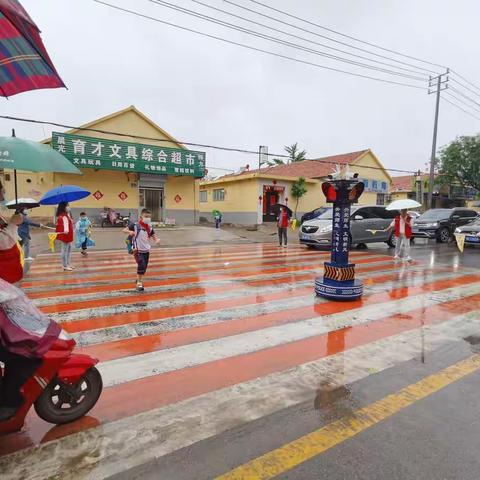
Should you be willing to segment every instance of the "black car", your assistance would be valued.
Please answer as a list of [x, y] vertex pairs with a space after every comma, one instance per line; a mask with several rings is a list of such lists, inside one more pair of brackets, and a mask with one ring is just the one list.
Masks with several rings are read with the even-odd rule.
[[329, 207], [320, 207], [313, 210], [302, 215], [300, 222], [302, 224], [306, 221], [311, 220], [318, 217], [326, 211], [327, 211]]
[[475, 210], [463, 208], [452, 208], [450, 209], [432, 209], [428, 210], [415, 220], [412, 233], [415, 238], [428, 238], [435, 239], [440, 243], [445, 243], [450, 241], [456, 228], [466, 224], [472, 221], [478, 216]]

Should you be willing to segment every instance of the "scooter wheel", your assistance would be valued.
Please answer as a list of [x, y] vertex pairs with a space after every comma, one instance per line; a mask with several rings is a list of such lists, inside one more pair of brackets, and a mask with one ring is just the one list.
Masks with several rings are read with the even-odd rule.
[[47, 422], [55, 424], [62, 424], [71, 422], [76, 420], [87, 414], [97, 402], [103, 388], [103, 384], [101, 376], [98, 370], [92, 366], [80, 379], [75, 385], [63, 383], [60, 379], [54, 378], [42, 393], [33, 406], [38, 416]]

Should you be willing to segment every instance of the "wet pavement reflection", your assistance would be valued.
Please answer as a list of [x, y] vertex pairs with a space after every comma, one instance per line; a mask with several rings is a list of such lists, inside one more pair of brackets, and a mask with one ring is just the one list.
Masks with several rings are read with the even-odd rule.
[[321, 273], [328, 252], [311, 251], [295, 244], [284, 250], [270, 244], [252, 244], [173, 248], [154, 251], [143, 294], [134, 290], [134, 264], [126, 252], [92, 253], [86, 258], [75, 256], [77, 270], [73, 273], [59, 272], [56, 256], [38, 256], [22, 286], [39, 307], [75, 337], [81, 351], [98, 357], [105, 387], [103, 395], [89, 416], [68, 425], [51, 426], [31, 412], [22, 431], [0, 439], [0, 469], [3, 479], [55, 477], [68, 465], [76, 474], [61, 478], [104, 478], [137, 467], [230, 430], [262, 419], [305, 402], [317, 422], [325, 423], [353, 415], [365, 399], [353, 393], [351, 383], [371, 377], [415, 358], [426, 367], [432, 354], [446, 342], [460, 341], [474, 349], [478, 348], [480, 313], [480, 248], [459, 254], [452, 245], [423, 245], [418, 242], [412, 248], [413, 263], [393, 263], [390, 250], [382, 247], [351, 252], [357, 273], [365, 282], [364, 298], [351, 302], [331, 302], [314, 296], [313, 279]]

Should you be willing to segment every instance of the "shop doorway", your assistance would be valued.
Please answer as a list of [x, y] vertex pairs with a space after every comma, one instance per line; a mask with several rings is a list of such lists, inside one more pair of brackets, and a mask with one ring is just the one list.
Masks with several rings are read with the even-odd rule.
[[156, 222], [163, 221], [164, 217], [163, 207], [164, 193], [164, 189], [162, 188], [152, 189], [154, 188], [140, 188], [139, 192], [140, 202], [140, 207], [150, 209], [152, 216], [152, 220]]
[[276, 221], [276, 216], [272, 208], [275, 204], [279, 203], [279, 192], [272, 190], [268, 190], [264, 192], [263, 201], [263, 222], [272, 222]]

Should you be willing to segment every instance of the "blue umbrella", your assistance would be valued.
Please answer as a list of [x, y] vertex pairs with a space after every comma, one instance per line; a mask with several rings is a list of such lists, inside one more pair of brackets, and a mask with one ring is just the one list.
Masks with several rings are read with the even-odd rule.
[[40, 205], [55, 205], [61, 202], [71, 202], [82, 199], [90, 195], [90, 192], [80, 187], [73, 185], [66, 185], [64, 186], [56, 187], [46, 192], [40, 200]]

